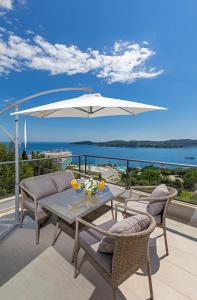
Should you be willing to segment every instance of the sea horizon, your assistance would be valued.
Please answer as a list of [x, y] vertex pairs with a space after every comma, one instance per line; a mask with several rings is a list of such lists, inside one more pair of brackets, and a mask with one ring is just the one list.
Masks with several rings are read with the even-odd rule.
[[[107, 146], [87, 145], [72, 144], [67, 142], [27, 142], [27, 153], [29, 154], [33, 151], [40, 151], [38, 152], [47, 151], [60, 151], [58, 150], [66, 151], [70, 151], [74, 155], [104, 156], [107, 157], [141, 160], [153, 161], [174, 163], [181, 164], [190, 164], [197, 165], [197, 147], [173, 148], [163, 148], [137, 147], [133, 148], [129, 147], [111, 147]], [[108, 162], [107, 160], [95, 159], [91, 159], [91, 163], [103, 163]], [[21, 154], [25, 144], [21, 143], [19, 150]], [[187, 157], [193, 157], [192, 160], [187, 159]], [[119, 166], [125, 164], [120, 162]]]

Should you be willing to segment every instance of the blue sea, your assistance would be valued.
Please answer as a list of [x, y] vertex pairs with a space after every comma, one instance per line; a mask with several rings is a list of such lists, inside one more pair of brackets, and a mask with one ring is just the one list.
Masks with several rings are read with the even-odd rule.
[[[27, 152], [29, 153], [34, 150], [34, 151], [61, 150], [66, 150], [71, 151], [73, 155], [85, 155], [83, 154], [92, 155], [105, 156], [121, 158], [141, 160], [171, 162], [185, 164], [190, 164], [197, 165], [197, 147], [177, 148], [170, 149], [168, 148], [138, 148], [116, 147], [109, 147], [90, 145], [82, 145], [72, 144], [60, 142], [52, 142], [44, 143], [36, 142], [32, 142], [27, 145]], [[110, 163], [115, 164], [115, 163], [119, 166], [125, 166], [125, 162], [118, 161], [114, 160], [102, 159], [89, 158], [88, 162], [92, 164], [106, 164]], [[195, 157], [191, 160], [186, 159], [186, 157]], [[23, 145], [20, 146], [20, 153], [23, 149]], [[140, 164], [137, 165], [141, 166]], [[132, 165], [132, 163], [129, 164]]]

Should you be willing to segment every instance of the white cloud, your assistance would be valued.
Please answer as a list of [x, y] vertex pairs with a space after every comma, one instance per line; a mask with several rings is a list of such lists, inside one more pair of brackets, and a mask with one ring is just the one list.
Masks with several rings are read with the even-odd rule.
[[0, 32], [1, 32], [5, 33], [6, 31], [6, 29], [2, 27], [0, 27]]
[[13, 1], [11, 0], [0, 0], [0, 9], [2, 9], [11, 10], [13, 7]]
[[[14, 6], [13, 4], [14, 0], [0, 0], [0, 15], [4, 15], [6, 10], [12, 10]], [[27, 0], [17, 0], [17, 3], [21, 6], [26, 6], [27, 4]]]
[[144, 45], [122, 41], [115, 42], [112, 48], [108, 51], [103, 52], [93, 49], [88, 49], [85, 51], [80, 50], [77, 46], [61, 44], [57, 43], [53, 44], [47, 41], [43, 37], [33, 35], [31, 39], [22, 38], [10, 32], [1, 31], [0, 42], [0, 74], [8, 74], [12, 71], [21, 71], [27, 69], [47, 71], [52, 75], [61, 74], [73, 75], [82, 73], [93, 72], [98, 78], [102, 78], [109, 83], [119, 82], [126, 83], [130, 83], [141, 78], [152, 78], [156, 77], [162, 73], [162, 70], [157, 70], [154, 68], [149, 68], [144, 64], [156, 53], [152, 50]]

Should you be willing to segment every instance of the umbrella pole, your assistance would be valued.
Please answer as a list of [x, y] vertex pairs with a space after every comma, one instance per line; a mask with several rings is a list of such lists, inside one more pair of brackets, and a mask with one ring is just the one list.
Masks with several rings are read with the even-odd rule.
[[[15, 116], [15, 223], [18, 224], [19, 222], [19, 118], [17, 113]], [[16, 105], [15, 109], [16, 113], [19, 109], [18, 105]]]
[[[19, 135], [18, 120], [18, 116], [16, 113], [15, 118], [15, 137], [14, 139], [10, 133], [1, 125], [0, 124], [0, 129], [2, 129], [7, 136], [14, 142], [15, 146], [15, 223], [18, 224], [19, 222]], [[1, 110], [0, 111], [0, 115], [4, 113], [10, 109], [14, 107], [16, 112], [19, 111], [19, 104], [26, 102], [31, 99], [37, 98], [37, 97], [53, 93], [68, 91], [85, 91], [89, 92], [93, 89], [89, 88], [57, 88], [59, 89], [54, 89], [41, 92], [32, 95], [25, 98], [19, 100], [14, 103], [13, 103]]]

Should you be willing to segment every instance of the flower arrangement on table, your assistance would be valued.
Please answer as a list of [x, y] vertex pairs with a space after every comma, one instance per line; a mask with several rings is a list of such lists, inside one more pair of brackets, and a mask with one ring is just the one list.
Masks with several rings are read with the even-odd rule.
[[98, 190], [103, 190], [105, 187], [105, 181], [103, 180], [99, 182], [91, 178], [85, 179], [86, 178], [82, 178], [78, 183], [77, 180], [71, 180], [71, 184], [73, 189], [78, 190], [78, 189], [82, 189], [84, 190], [86, 194], [90, 195], [94, 195]]

